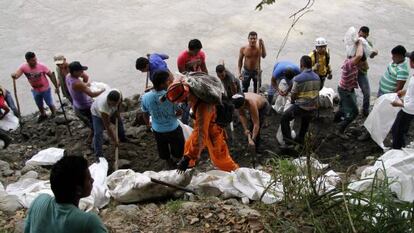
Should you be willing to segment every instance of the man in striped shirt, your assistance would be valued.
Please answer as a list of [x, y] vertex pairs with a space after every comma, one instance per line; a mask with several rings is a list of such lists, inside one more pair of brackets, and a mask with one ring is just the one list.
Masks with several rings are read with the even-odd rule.
[[302, 72], [293, 78], [293, 84], [291, 94], [292, 105], [286, 110], [284, 112], [281, 118], [281, 128], [284, 140], [287, 145], [292, 144], [292, 139], [290, 122], [297, 117], [301, 117], [301, 125], [299, 134], [295, 139], [295, 143], [303, 144], [314, 110], [316, 110], [318, 106], [318, 99], [321, 81], [319, 77], [312, 69], [312, 59], [308, 56], [303, 56], [301, 59], [300, 64]]
[[406, 50], [403, 46], [399, 45], [391, 50], [392, 56], [392, 62], [388, 65], [386, 70], [380, 81], [378, 95], [378, 97], [384, 94], [395, 93], [402, 90], [409, 76], [409, 67], [408, 62], [405, 57]]
[[360, 40], [356, 41], [357, 47], [355, 56], [347, 58], [344, 62], [342, 68], [342, 74], [338, 88], [339, 98], [340, 96], [339, 111], [335, 115], [335, 122], [339, 122], [338, 126], [337, 135], [344, 139], [349, 139], [347, 135], [345, 134], [345, 130], [350, 123], [357, 117], [358, 113], [358, 108], [357, 104], [355, 91], [358, 87], [357, 77], [358, 73], [358, 66], [363, 60], [363, 49], [362, 44]]

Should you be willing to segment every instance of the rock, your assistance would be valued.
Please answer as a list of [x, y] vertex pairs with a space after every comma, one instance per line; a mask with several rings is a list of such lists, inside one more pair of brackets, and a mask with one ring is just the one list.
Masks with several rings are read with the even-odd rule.
[[13, 195], [9, 195], [4, 192], [0, 192], [0, 210], [4, 212], [9, 214], [13, 214], [19, 209], [23, 208], [23, 207], [20, 203], [17, 196]]
[[371, 167], [369, 165], [365, 165], [365, 166], [358, 167], [355, 172], [355, 174], [358, 178], [361, 177], [362, 172], [368, 167]]
[[21, 220], [20, 220], [16, 222], [15, 221], [15, 225], [14, 229], [15, 228], [13, 233], [22, 233], [24, 232], [25, 220], [23, 219]]
[[128, 215], [132, 215], [137, 213], [139, 210], [138, 206], [133, 204], [129, 204], [131, 205], [119, 205], [116, 207], [116, 211], [117, 211], [124, 214]]
[[30, 171], [26, 173], [22, 176], [21, 177], [20, 179], [24, 179], [29, 178], [37, 179], [39, 175], [36, 171]]
[[198, 209], [201, 205], [201, 204], [194, 202], [185, 202], [181, 204], [181, 208], [185, 211]]
[[238, 212], [239, 215], [244, 217], [253, 216], [261, 216], [261, 214], [257, 211], [253, 209], [249, 208], [251, 207], [244, 206], [244, 207], [239, 209]]
[[145, 125], [142, 125], [138, 127], [130, 127], [126, 129], [126, 136], [136, 138], [141, 134], [146, 132], [147, 129]]
[[127, 169], [131, 167], [131, 161], [124, 159], [119, 159], [118, 162], [118, 168], [121, 169]]
[[14, 174], [14, 171], [10, 169], [10, 167], [9, 163], [8, 163], [4, 161], [0, 160], [0, 175], [3, 176], [10, 176]]
[[192, 225], [200, 221], [200, 219], [198, 218], [192, 218], [190, 222], [190, 225]]

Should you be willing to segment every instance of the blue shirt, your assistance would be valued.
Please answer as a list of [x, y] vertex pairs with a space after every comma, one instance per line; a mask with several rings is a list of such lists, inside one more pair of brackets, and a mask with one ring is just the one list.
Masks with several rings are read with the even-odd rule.
[[176, 114], [176, 110], [179, 108], [174, 104], [167, 100], [161, 103], [160, 98], [165, 95], [166, 91], [165, 90], [161, 91], [157, 91], [153, 90], [153, 91], [147, 93], [143, 96], [141, 105], [142, 111], [150, 114], [152, 118], [152, 126], [153, 130], [159, 133], [162, 133], [174, 131], [179, 125]]
[[164, 54], [160, 54], [154, 53], [149, 56], [149, 67], [150, 77], [151, 81], [153, 81], [153, 77], [156, 71], [168, 71], [168, 67], [166, 62], [164, 60], [168, 59], [168, 56]]
[[299, 66], [298, 67], [295, 63], [288, 61], [282, 61], [275, 64], [272, 75], [272, 78], [274, 78], [277, 80], [282, 79], [280, 78], [284, 77], [284, 72], [288, 69], [292, 69], [295, 74], [296, 75], [297, 75], [301, 72]]

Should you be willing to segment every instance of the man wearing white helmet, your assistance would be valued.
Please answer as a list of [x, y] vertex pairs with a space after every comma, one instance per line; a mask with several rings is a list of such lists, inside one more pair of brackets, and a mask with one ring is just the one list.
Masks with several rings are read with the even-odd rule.
[[312, 51], [309, 55], [311, 57], [313, 70], [319, 76], [321, 81], [321, 85], [320, 89], [322, 89], [324, 85], [325, 79], [332, 79], [332, 73], [330, 65], [330, 56], [329, 51], [327, 48], [328, 43], [326, 39], [322, 37], [320, 37], [316, 39], [315, 44], [316, 49]]

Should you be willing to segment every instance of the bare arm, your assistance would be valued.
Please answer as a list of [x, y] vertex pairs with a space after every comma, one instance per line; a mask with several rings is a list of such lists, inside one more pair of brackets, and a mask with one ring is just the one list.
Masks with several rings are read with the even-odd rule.
[[259, 45], [261, 48], [261, 57], [264, 58], [265, 58], [267, 54], [266, 49], [264, 43], [262, 39], [259, 39]]
[[403, 89], [404, 86], [406, 81], [398, 80], [397, 79], [397, 83], [396, 92], [397, 92]]
[[257, 104], [251, 104], [250, 107], [250, 115], [253, 123], [253, 127], [252, 138], [254, 140], [257, 138], [260, 128], [259, 111], [256, 105]]
[[359, 40], [357, 43], [357, 49], [356, 54], [352, 59], [352, 61], [353, 65], [357, 65], [359, 63], [363, 56], [363, 49], [362, 44]]
[[59, 84], [56, 77], [54, 72], [49, 71], [47, 74], [47, 75], [52, 82], [55, 87], [57, 90], [58, 93], [58, 89], [60, 85]]
[[9, 107], [5, 105], [5, 106], [2, 107], [2, 108], [4, 111], [4, 113], [0, 113], [0, 120], [4, 118], [10, 111]]
[[21, 77], [23, 73], [21, 70], [22, 69], [18, 69], [16, 72], [11, 74], [11, 76], [13, 79], [17, 79]]
[[239, 114], [239, 118], [241, 123], [244, 130], [244, 134], [249, 137], [250, 136], [250, 132], [248, 128], [248, 121], [246, 116], [245, 109], [243, 107], [238, 110]]
[[203, 62], [201, 64], [201, 69], [204, 73], [208, 74], [208, 70], [206, 66], [206, 64], [207, 63]]
[[238, 63], [238, 75], [240, 79], [241, 76], [241, 70], [243, 65], [244, 53], [244, 48], [243, 46], [240, 50], [239, 54]]
[[82, 82], [78, 82], [73, 86], [74, 90], [83, 92], [84, 93], [93, 98], [98, 96], [106, 90], [104, 89], [97, 92], [93, 92], [86, 84], [87, 83]]
[[146, 112], [143, 114], [143, 119], [147, 127], [147, 128], [151, 128], [150, 118], [150, 114]]
[[85, 72], [83, 72], [81, 76], [81, 78], [82, 78], [84, 83], [88, 83], [89, 81], [89, 75]]

